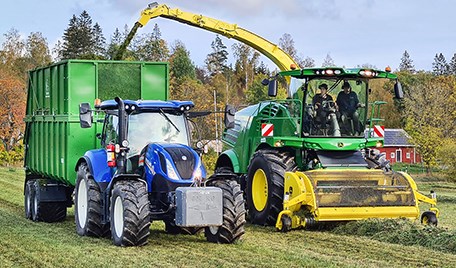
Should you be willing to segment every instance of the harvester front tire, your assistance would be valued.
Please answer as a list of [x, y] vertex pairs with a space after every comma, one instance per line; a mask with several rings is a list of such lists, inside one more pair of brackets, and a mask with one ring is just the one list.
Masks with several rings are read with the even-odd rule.
[[80, 236], [106, 237], [109, 232], [109, 224], [102, 224], [102, 197], [100, 189], [96, 182], [94, 180], [87, 165], [83, 164], [78, 167], [76, 186], [75, 187], [75, 215], [76, 231]]
[[[260, 150], [254, 154], [250, 163], [248, 171], [246, 190], [247, 204], [250, 221], [255, 224], [262, 225], [275, 225], [278, 215], [283, 208], [284, 182], [284, 176], [286, 171], [295, 171], [297, 167], [294, 158], [287, 152], [282, 152], [271, 150]], [[258, 189], [259, 184], [262, 189]]]
[[124, 180], [115, 183], [112, 193], [110, 211], [111, 221], [111, 231], [113, 243], [118, 246], [142, 246], [146, 244], [150, 233], [150, 215], [148, 193], [144, 184], [140, 181]]
[[437, 217], [435, 213], [431, 211], [427, 211], [423, 213], [421, 217], [421, 223], [425, 225], [432, 226], [437, 226], [438, 222], [438, 221]]
[[215, 243], [221, 243], [230, 244], [238, 241], [245, 232], [244, 227], [246, 221], [245, 218], [245, 203], [242, 190], [237, 182], [233, 180], [217, 180], [209, 184], [222, 189], [223, 197], [223, 222], [221, 226], [215, 227], [205, 227], [205, 234], [207, 241]]
[[41, 188], [45, 187], [45, 179], [38, 179], [33, 181], [32, 189], [33, 193], [33, 196], [31, 204], [32, 211], [31, 212], [32, 221], [39, 222], [41, 221], [50, 223], [55, 222], [59, 222], [65, 220], [67, 211], [66, 202], [44, 202], [41, 197]]
[[32, 216], [34, 193], [33, 188], [34, 190], [34, 184], [35, 180], [28, 180], [25, 185], [24, 194], [24, 205], [25, 215], [26, 219], [32, 220]]

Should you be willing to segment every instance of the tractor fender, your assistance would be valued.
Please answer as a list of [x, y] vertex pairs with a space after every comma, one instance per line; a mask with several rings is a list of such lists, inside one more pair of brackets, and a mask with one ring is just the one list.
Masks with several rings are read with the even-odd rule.
[[98, 183], [109, 183], [112, 178], [111, 171], [107, 164], [107, 154], [105, 149], [99, 149], [95, 150], [91, 150], [86, 152], [83, 157], [79, 159], [75, 167], [75, 171], [77, 171], [80, 164], [84, 162], [87, 163], [89, 169], [94, 179]]
[[230, 149], [221, 153], [221, 154], [218, 158], [216, 164], [216, 168], [221, 167], [232, 167], [234, 173], [238, 173], [240, 172], [240, 168], [239, 161], [238, 157], [234, 150]]

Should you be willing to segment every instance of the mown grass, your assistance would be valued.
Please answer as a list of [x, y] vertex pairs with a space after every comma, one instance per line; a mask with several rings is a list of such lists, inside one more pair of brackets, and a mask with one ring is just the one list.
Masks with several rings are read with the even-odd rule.
[[[344, 233], [340, 234], [329, 231], [314, 231], [298, 230], [285, 233], [276, 232], [272, 227], [247, 226], [243, 241], [233, 245], [219, 245], [206, 242], [203, 233], [194, 236], [178, 235], [167, 235], [162, 222], [154, 222], [151, 227], [151, 234], [148, 246], [133, 248], [114, 247], [109, 239], [100, 239], [78, 236], [75, 231], [74, 214], [72, 208], [64, 222], [52, 224], [31, 222], [23, 217], [23, 173], [20, 169], [13, 172], [0, 167], [0, 267], [405, 267], [427, 266], [432, 267], [456, 267], [456, 255], [437, 249], [431, 249], [426, 247], [385, 242], [379, 241], [373, 237]], [[456, 205], [444, 202], [447, 208], [442, 210], [442, 215], [452, 214]], [[456, 229], [454, 222], [447, 222], [447, 218], [443, 218], [439, 221], [452, 230]], [[450, 198], [453, 190], [449, 187], [448, 195]]]

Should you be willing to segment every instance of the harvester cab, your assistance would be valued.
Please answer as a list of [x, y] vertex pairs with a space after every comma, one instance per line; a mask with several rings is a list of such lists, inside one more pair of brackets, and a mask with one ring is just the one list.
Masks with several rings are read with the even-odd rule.
[[[215, 174], [207, 179], [205, 168], [197, 152], [190, 147], [190, 132], [187, 117], [194, 104], [189, 101], [133, 101], [116, 98], [96, 105], [98, 113], [104, 115], [103, 128], [101, 135], [101, 148], [86, 152], [77, 165], [77, 179], [75, 189], [75, 211], [77, 231], [80, 235], [104, 236], [110, 229], [114, 244], [124, 246], [144, 245], [150, 232], [149, 227], [151, 221], [162, 220], [168, 233], [184, 233], [193, 234], [205, 227], [205, 235], [209, 242], [231, 243], [238, 240], [243, 233], [244, 216], [245, 212], [237, 203], [243, 203], [240, 187], [231, 174]], [[90, 127], [93, 115], [88, 104], [80, 104], [80, 119], [81, 127]]]

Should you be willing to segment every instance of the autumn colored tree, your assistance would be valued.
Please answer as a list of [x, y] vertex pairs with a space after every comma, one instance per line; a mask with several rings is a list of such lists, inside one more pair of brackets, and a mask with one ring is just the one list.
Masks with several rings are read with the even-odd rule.
[[22, 80], [2, 67], [0, 70], [0, 139], [4, 150], [8, 152], [12, 150], [24, 136], [24, 124], [23, 119], [25, 116], [25, 111], [26, 95], [24, 89], [25, 84]]

